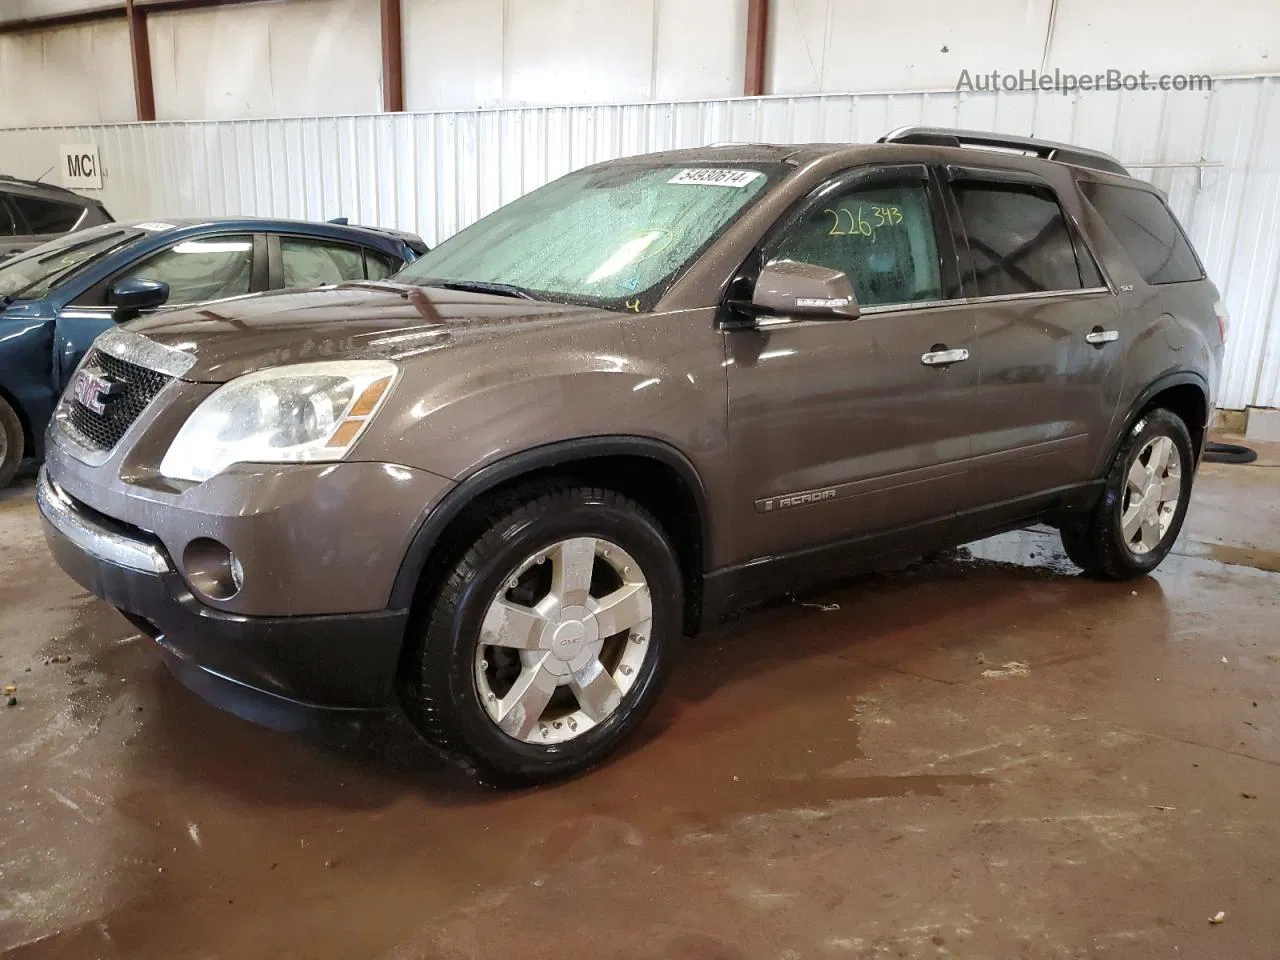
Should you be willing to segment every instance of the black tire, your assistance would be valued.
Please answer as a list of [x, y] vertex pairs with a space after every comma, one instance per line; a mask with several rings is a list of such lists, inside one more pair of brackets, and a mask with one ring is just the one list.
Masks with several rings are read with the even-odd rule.
[[[1188, 430], [1182, 419], [1168, 409], [1156, 408], [1147, 411], [1133, 424], [1120, 447], [1107, 475], [1103, 492], [1091, 514], [1081, 520], [1063, 525], [1060, 532], [1064, 549], [1070, 559], [1090, 576], [1100, 579], [1123, 580], [1143, 576], [1156, 568], [1172, 548], [1184, 521], [1194, 478], [1195, 460]], [[1168, 528], [1155, 547], [1144, 553], [1135, 552], [1122, 532], [1121, 519], [1125, 501], [1126, 479], [1129, 469], [1151, 440], [1157, 437], [1165, 437], [1173, 442], [1181, 460], [1180, 494]]]
[[25, 435], [21, 421], [7, 401], [0, 397], [0, 488], [6, 487], [14, 478], [23, 460], [25, 448]]
[[[658, 521], [638, 503], [614, 491], [541, 482], [503, 498], [481, 525], [483, 531], [449, 570], [412, 627], [400, 676], [401, 700], [409, 719], [432, 747], [483, 782], [500, 787], [526, 786], [560, 779], [583, 772], [602, 761], [632, 734], [656, 701], [681, 637], [683, 620], [683, 581], [675, 549]], [[484, 708], [476, 675], [476, 655], [481, 625], [489, 605], [521, 562], [557, 542], [577, 536], [593, 536], [614, 542], [637, 562], [648, 584], [653, 616], [648, 651], [629, 690], [608, 718], [575, 738], [556, 744], [529, 743], [504, 733]]]

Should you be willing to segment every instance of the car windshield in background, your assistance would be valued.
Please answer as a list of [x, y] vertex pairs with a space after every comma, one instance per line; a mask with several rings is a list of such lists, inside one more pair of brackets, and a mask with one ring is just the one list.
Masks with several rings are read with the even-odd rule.
[[144, 230], [113, 226], [73, 233], [41, 245], [0, 264], [0, 298], [7, 300], [26, 299], [39, 299], [49, 294], [58, 283], [68, 278], [93, 259], [146, 235]]
[[444, 242], [407, 267], [395, 279], [409, 282], [635, 310], [650, 307], [679, 273], [760, 196], [787, 169], [777, 164], [682, 167], [627, 164], [569, 174], [508, 204]]

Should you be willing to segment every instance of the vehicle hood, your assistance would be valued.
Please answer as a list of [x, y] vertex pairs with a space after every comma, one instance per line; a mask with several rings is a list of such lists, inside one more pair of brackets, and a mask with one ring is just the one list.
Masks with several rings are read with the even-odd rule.
[[483, 339], [528, 332], [547, 326], [585, 325], [614, 314], [593, 308], [383, 282], [350, 284], [298, 292], [277, 292], [208, 303], [129, 322], [126, 329], [194, 357], [196, 362], [182, 379], [220, 383], [259, 369], [295, 363], [341, 359], [388, 359], [401, 361]]

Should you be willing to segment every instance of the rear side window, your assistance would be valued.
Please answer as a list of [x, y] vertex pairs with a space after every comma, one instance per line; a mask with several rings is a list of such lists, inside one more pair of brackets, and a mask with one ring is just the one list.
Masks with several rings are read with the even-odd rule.
[[12, 236], [16, 235], [20, 232], [14, 218], [12, 210], [9, 207], [5, 197], [0, 194], [0, 236]]
[[301, 288], [329, 284], [334, 284], [365, 278], [364, 258], [360, 248], [316, 240], [281, 237], [280, 242], [284, 287], [289, 288]]
[[366, 249], [365, 254], [365, 262], [367, 278], [371, 280], [380, 280], [391, 276], [399, 270], [402, 264], [398, 261], [376, 252]]
[[976, 296], [992, 296], [1074, 290], [1096, 285], [1097, 271], [1090, 260], [1083, 276], [1065, 218], [1054, 196], [1048, 189], [1029, 185], [962, 181], [952, 185], [970, 250]]
[[21, 219], [25, 221], [28, 231], [33, 234], [54, 234], [67, 232], [73, 228], [78, 221], [83, 211], [82, 207], [72, 204], [32, 197], [10, 196], [10, 201], [16, 209]]
[[1164, 202], [1154, 194], [1140, 189], [1088, 182], [1083, 182], [1081, 189], [1128, 254], [1147, 283], [1156, 285], [1201, 280], [1203, 272], [1187, 239]]

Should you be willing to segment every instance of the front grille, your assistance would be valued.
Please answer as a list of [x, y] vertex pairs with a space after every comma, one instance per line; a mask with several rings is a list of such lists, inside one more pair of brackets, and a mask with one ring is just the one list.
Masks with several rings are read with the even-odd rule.
[[71, 385], [67, 403], [67, 420], [81, 443], [93, 449], [105, 451], [113, 448], [161, 390], [171, 381], [171, 377], [118, 358], [94, 348], [81, 369], [123, 387], [122, 391], [103, 399], [104, 412], [100, 414], [82, 404], [75, 396], [75, 383]]

